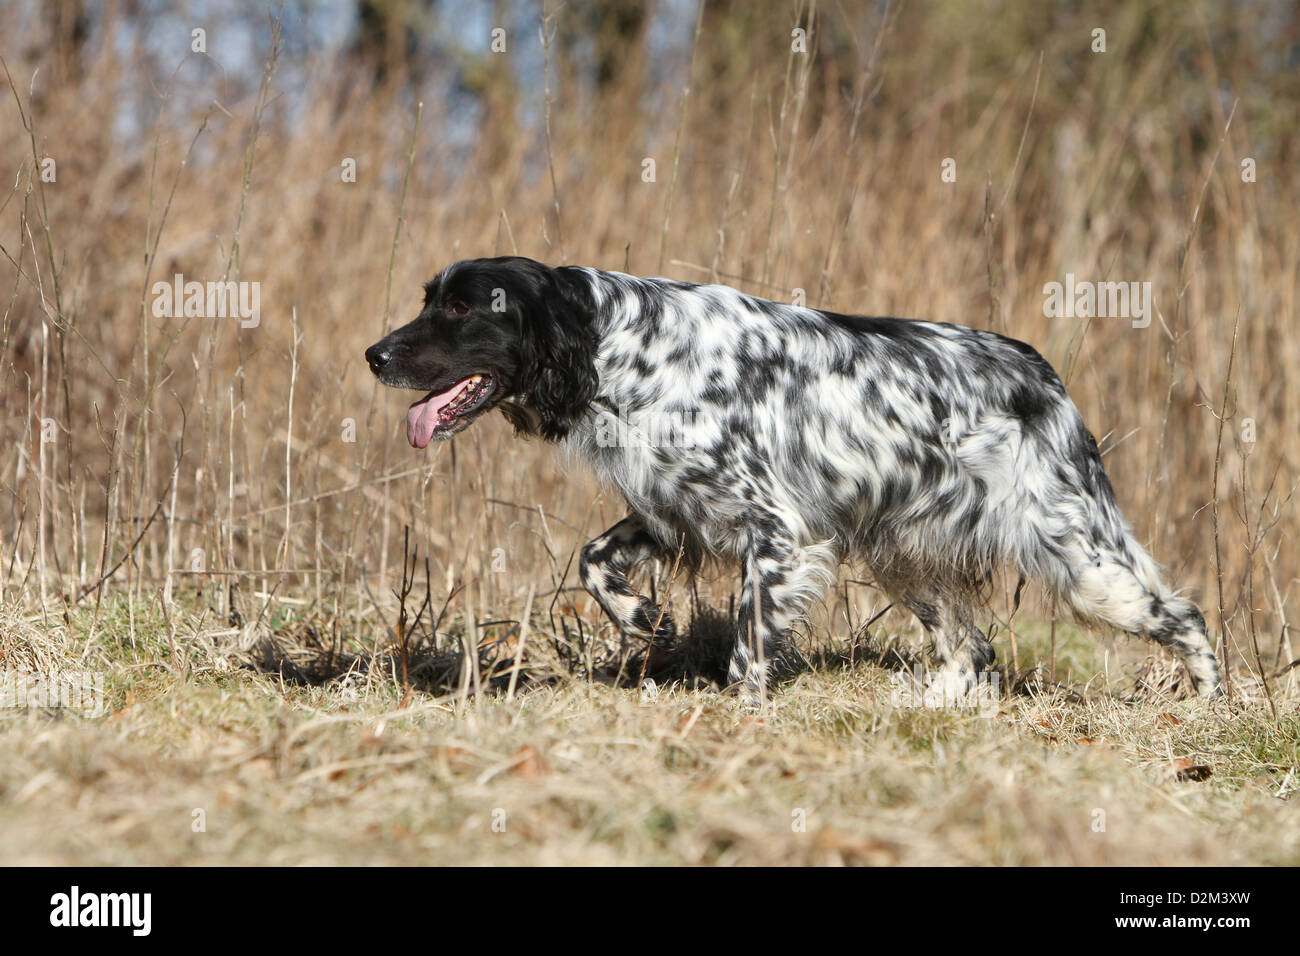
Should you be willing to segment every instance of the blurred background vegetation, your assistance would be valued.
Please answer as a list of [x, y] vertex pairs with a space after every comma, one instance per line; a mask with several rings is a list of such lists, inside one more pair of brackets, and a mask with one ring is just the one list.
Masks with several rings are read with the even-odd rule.
[[[851, 312], [918, 317], [992, 328], [1032, 343], [1060, 370], [1102, 448], [1120, 500], [1142, 540], [1201, 601], [1216, 634], [1222, 617], [1234, 667], [1277, 675], [1294, 653], [1300, 398], [1297, 394], [1297, 108], [1300, 98], [1300, 8], [1290, 2], [855, 2], [851, 0], [533, 3], [378, 0], [327, 5], [121, 1], [0, 6], [0, 50], [13, 84], [0, 105], [0, 296], [3, 300], [0, 478], [4, 602], [49, 613], [99, 607], [105, 597], [229, 621], [243, 643], [309, 626], [342, 646], [369, 647], [392, 633], [404, 529], [431, 564], [433, 602], [465, 625], [519, 618], [532, 590], [550, 615], [537, 626], [568, 646], [609, 634], [570, 566], [573, 551], [623, 513], [579, 468], [563, 473], [540, 444], [520, 445], [496, 418], [425, 455], [404, 446], [401, 397], [372, 382], [361, 349], [418, 310], [421, 282], [458, 257], [507, 254], [733, 285], [753, 294]], [[1157, 315], [1146, 330], [1122, 320], [1046, 318], [1042, 286], [1069, 273], [1086, 280], [1151, 281]], [[149, 288], [179, 272], [193, 281], [236, 279], [261, 283], [262, 323], [154, 317]], [[885, 603], [870, 588], [856, 588], [822, 616], [836, 638]], [[733, 581], [721, 573], [699, 592], [723, 607]]]

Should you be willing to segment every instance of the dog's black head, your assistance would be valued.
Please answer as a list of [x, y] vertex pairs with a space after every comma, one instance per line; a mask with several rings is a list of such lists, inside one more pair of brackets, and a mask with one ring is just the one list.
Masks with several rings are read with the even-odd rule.
[[589, 286], [578, 270], [549, 267], [521, 256], [458, 261], [426, 285], [424, 306], [418, 317], [368, 348], [365, 355], [372, 372], [386, 385], [429, 392], [408, 409], [407, 438], [417, 449], [454, 435], [497, 405], [517, 429], [555, 440], [564, 436], [593, 399], [596, 392], [594, 306]]

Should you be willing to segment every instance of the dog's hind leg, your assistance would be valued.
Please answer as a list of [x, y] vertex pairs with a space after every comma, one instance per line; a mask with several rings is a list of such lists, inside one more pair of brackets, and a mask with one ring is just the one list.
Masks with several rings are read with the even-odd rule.
[[961, 589], [942, 589], [935, 585], [892, 576], [882, 576], [881, 582], [896, 600], [910, 610], [924, 627], [937, 667], [926, 687], [926, 700], [941, 703], [960, 703], [976, 685], [979, 677], [994, 661], [994, 650], [983, 632], [976, 624], [971, 604]]
[[962, 594], [947, 594], [941, 604], [941, 625], [934, 635], [933, 648], [940, 665], [930, 690], [941, 702], [951, 704], [964, 701], [981, 675], [994, 661], [995, 653], [985, 634], [976, 623], [971, 604]]
[[660, 608], [636, 591], [628, 579], [629, 572], [637, 565], [651, 558], [667, 556], [659, 542], [651, 535], [639, 515], [631, 514], [585, 545], [581, 552], [579, 571], [584, 586], [624, 635], [645, 640], [671, 641], [675, 635], [675, 624], [666, 610], [661, 614]]

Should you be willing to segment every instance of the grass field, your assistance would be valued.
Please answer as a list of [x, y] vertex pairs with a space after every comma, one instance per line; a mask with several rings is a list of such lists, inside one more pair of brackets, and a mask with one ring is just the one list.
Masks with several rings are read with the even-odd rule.
[[[874, 659], [848, 661], [843, 647], [784, 685], [759, 716], [716, 691], [669, 684], [639, 690], [605, 670], [595, 679], [537, 673], [510, 701], [503, 693], [472, 694], [472, 683], [403, 699], [396, 654], [369, 669], [358, 664], [315, 686], [256, 669], [206, 636], [199, 615], [181, 613], [164, 622], [157, 606], [139, 610], [133, 632], [124, 607], [107, 610], [94, 637], [85, 613], [68, 625], [7, 619], [7, 629], [48, 657], [107, 674], [103, 716], [35, 709], [5, 719], [0, 732], [0, 862], [82, 864], [924, 864], [1179, 865], [1300, 864], [1300, 824], [1292, 810], [1300, 727], [1293, 696], [1281, 701], [1277, 719], [1260, 700], [1231, 706], [1170, 699], [1158, 690], [1169, 664], [1144, 667], [1141, 687], [1125, 681], [1139, 655], [1121, 644], [1095, 646], [1081, 634], [1060, 628], [1057, 667], [1069, 670], [1083, 697], [1046, 680], [1051, 642], [1042, 628], [1017, 634], [1027, 679], [990, 711], [904, 706], [892, 668]], [[166, 636], [170, 626], [180, 635], [176, 657]], [[502, 684], [488, 669], [483, 683]]]
[[[187, 14], [15, 3], [0, 7], [0, 129], [0, 698], [89, 681], [91, 706], [0, 707], [0, 863], [351, 863], [1300, 864], [1300, 656], [1294, 633], [1300, 467], [1300, 250], [1297, 110], [1300, 15], [1290, 3], [1100, 2], [1083, 11], [1035, 3], [740, 3], [627, 5], [607, 0], [585, 6], [374, 3], [379, 19], [335, 37], [295, 6], [277, 18], [215, 3], [200, 53]], [[994, 329], [1030, 342], [1058, 368], [1092, 431], [1135, 534], [1199, 602], [1231, 679], [1226, 700], [1189, 701], [1177, 667], [1152, 646], [1058, 621], [1033, 593], [1012, 613], [1014, 581], [995, 580], [985, 621], [994, 631], [1002, 693], [991, 711], [909, 706], [899, 680], [923, 653], [919, 631], [858, 568], [849, 568], [795, 636], [804, 658], [756, 715], [714, 685], [737, 579], [723, 567], [690, 581], [655, 566], [643, 581], [697, 623], [680, 646], [651, 658], [621, 641], [577, 583], [577, 549], [625, 514], [622, 501], [493, 415], [449, 443], [417, 453], [403, 441], [404, 396], [375, 384], [361, 350], [418, 310], [422, 283], [455, 258], [517, 252], [539, 259], [731, 284], [755, 295], [858, 313], [923, 317]], [[1152, 283], [1152, 322], [1048, 315], [1043, 287], [1068, 277]], [[160, 309], [156, 284], [184, 280], [257, 284], [258, 322]], [[493, 54], [488, 31], [500, 19], [509, 43]]]

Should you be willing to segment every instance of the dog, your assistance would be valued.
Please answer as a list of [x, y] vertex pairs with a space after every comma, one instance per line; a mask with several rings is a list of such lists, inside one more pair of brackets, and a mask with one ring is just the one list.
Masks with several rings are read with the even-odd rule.
[[744, 581], [728, 675], [747, 704], [760, 704], [789, 629], [847, 559], [861, 559], [894, 601], [912, 611], [927, 632], [945, 695], [964, 695], [995, 657], [974, 616], [992, 573], [1003, 566], [1038, 584], [1073, 616], [1154, 640], [1179, 654], [1196, 692], [1207, 698], [1221, 693], [1218, 666], [1200, 610], [1168, 585], [1121, 515], [1095, 441], [1055, 371], [1032, 346], [1000, 334], [946, 323], [847, 315], [767, 301], [728, 288], [504, 257], [457, 261], [426, 285], [422, 312], [364, 352], [371, 371], [387, 386], [427, 392], [406, 413], [407, 438], [416, 449], [455, 436], [492, 409], [499, 409], [520, 434], [539, 436], [588, 461], [600, 479], [625, 497], [631, 513], [582, 549], [579, 571], [584, 585], [625, 636], [651, 641], [672, 639], [674, 620], [631, 586], [629, 572], [647, 559], [734, 560]]

